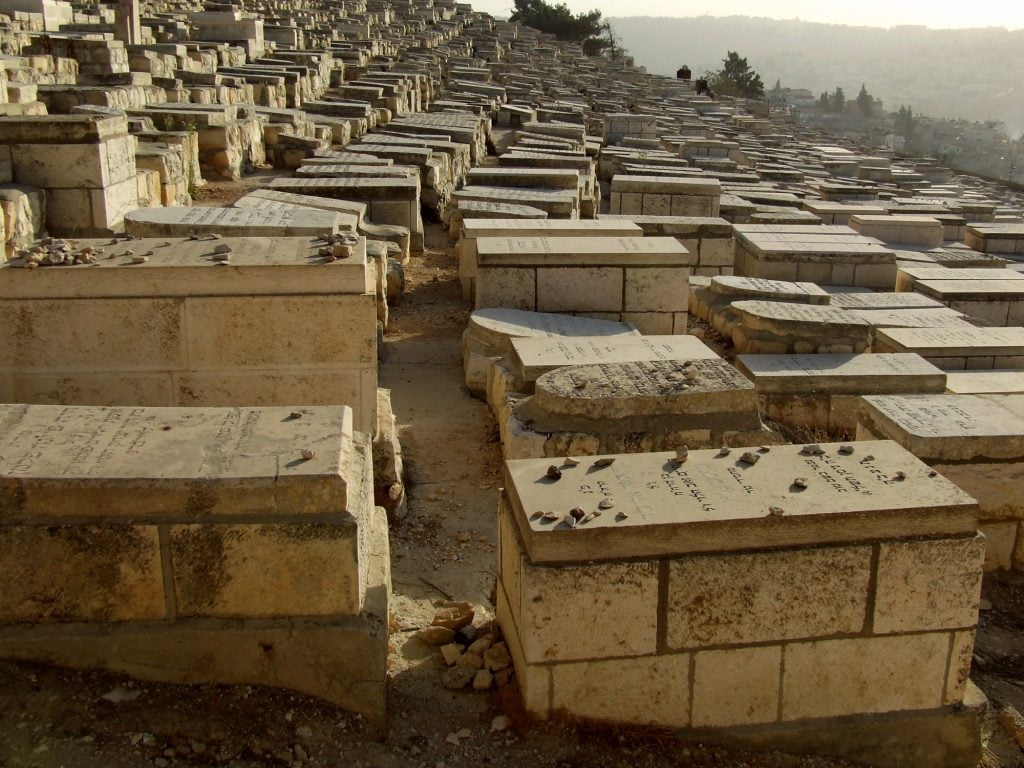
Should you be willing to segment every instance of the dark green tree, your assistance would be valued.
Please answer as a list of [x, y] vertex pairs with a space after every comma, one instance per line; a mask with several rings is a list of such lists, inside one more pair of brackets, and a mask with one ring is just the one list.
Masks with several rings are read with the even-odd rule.
[[514, 22], [518, 22], [555, 36], [558, 40], [582, 44], [587, 55], [595, 55], [606, 49], [615, 45], [610, 26], [606, 22], [602, 24], [602, 13], [596, 9], [585, 13], [573, 14], [565, 3], [553, 4], [540, 0], [514, 0], [515, 9], [509, 19]]
[[866, 90], [866, 84], [862, 84], [862, 87], [857, 97], [856, 102], [861, 112], [864, 117], [871, 117], [874, 106], [874, 100]]
[[841, 87], [837, 87], [830, 100], [832, 111], [839, 113], [841, 113], [845, 110], [846, 102], [845, 93]]
[[915, 122], [912, 110], [909, 106], [901, 106], [897, 114], [894, 129], [896, 134], [905, 137], [908, 141], [913, 139], [915, 131]]
[[723, 62], [723, 68], [711, 75], [710, 82], [713, 91], [719, 94], [731, 96], [755, 99], [762, 99], [765, 95], [764, 85], [759, 74], [750, 67], [746, 58], [742, 58], [735, 52], [729, 51]]
[[831, 102], [829, 94], [826, 92], [822, 92], [819, 98], [818, 104], [819, 108], [825, 111], [830, 110], [831, 106]]

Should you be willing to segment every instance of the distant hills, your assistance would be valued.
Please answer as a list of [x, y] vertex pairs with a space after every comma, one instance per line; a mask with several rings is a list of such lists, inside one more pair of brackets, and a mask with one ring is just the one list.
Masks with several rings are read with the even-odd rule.
[[916, 113], [939, 117], [1004, 121], [1014, 139], [1024, 130], [1024, 32], [993, 28], [965, 30], [933, 30], [922, 27], [871, 28], [762, 18], [701, 16], [685, 18], [634, 17], [608, 19], [627, 50], [652, 73], [672, 75], [681, 64], [688, 64], [696, 75], [718, 67], [729, 49], [749, 59], [769, 90], [779, 78], [784, 87], [810, 89], [815, 94], [841, 86], [849, 98], [855, 97], [862, 83], [893, 112], [902, 104], [910, 104]]

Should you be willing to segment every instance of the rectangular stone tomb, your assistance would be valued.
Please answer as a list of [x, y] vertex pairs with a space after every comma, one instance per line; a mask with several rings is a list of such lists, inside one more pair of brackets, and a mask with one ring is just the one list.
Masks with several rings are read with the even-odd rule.
[[664, 359], [652, 354], [640, 361], [560, 366], [535, 379], [530, 396], [511, 396], [495, 409], [502, 435], [503, 452], [507, 458], [553, 457], [618, 452], [665, 450], [684, 447], [705, 448], [724, 444], [760, 446], [775, 440], [759, 419], [755, 389], [731, 364], [698, 350], [702, 355], [692, 359], [687, 357]]
[[662, 176], [636, 176], [617, 174], [612, 178], [610, 214], [718, 217], [722, 191], [721, 182], [712, 178], [678, 178]]
[[751, 463], [742, 451], [691, 450], [683, 463], [673, 452], [603, 456], [560, 467], [560, 479], [549, 474], [550, 459], [507, 461], [499, 514], [498, 616], [510, 647], [526, 711], [538, 717], [560, 715], [615, 723], [694, 730], [694, 737], [737, 738], [764, 745], [799, 730], [799, 742], [832, 753], [899, 743], [917, 765], [940, 765], [952, 742], [958, 756], [980, 754], [979, 700], [968, 679], [979, 600], [984, 542], [977, 532], [974, 500], [891, 441], [853, 445], [775, 446]]
[[870, 348], [871, 325], [851, 312], [827, 306], [758, 300], [740, 300], [730, 304], [728, 324], [721, 331], [730, 335], [738, 354], [777, 354], [796, 353], [845, 354], [864, 352]]
[[843, 226], [757, 225], [736, 225], [736, 255], [735, 270], [737, 275], [789, 281], [804, 281], [822, 285], [850, 285], [890, 291], [894, 289], [896, 275], [895, 252], [874, 240], [862, 236]]
[[849, 226], [862, 235], [880, 240], [886, 243], [895, 243], [937, 248], [942, 245], [944, 238], [944, 229], [942, 223], [937, 219], [925, 216], [903, 215], [880, 215], [858, 214], [849, 218]]
[[857, 439], [891, 438], [978, 500], [982, 531], [986, 537], [986, 568], [991, 569], [1024, 569], [1024, 504], [1020, 493], [1024, 479], [1024, 394], [946, 394], [936, 395], [865, 397]]
[[383, 510], [373, 506], [369, 437], [355, 430], [348, 407], [226, 408], [117, 408], [0, 404], [0, 657], [110, 670], [160, 682], [258, 684], [292, 688], [381, 720], [385, 710], [389, 577], [387, 520]]
[[531, 238], [478, 237], [475, 308], [501, 307], [535, 311], [572, 313], [632, 323], [645, 334], [684, 334], [686, 327], [688, 280], [694, 258], [678, 241], [669, 237], [535, 237]]
[[640, 337], [636, 327], [631, 324], [577, 316], [499, 308], [490, 308], [473, 311], [462, 337], [462, 354], [466, 387], [475, 396], [484, 397], [491, 365], [512, 351], [511, 340], [519, 338], [604, 337]]
[[957, 327], [953, 328], [901, 328], [877, 329], [874, 334], [873, 352], [915, 352], [943, 370], [966, 370], [1024, 369], [1024, 328], [992, 328]]
[[914, 291], [939, 301], [952, 309], [974, 317], [994, 326], [1024, 326], [1024, 281], [1017, 279], [1002, 279], [1001, 274], [998, 279], [984, 280], [930, 280], [918, 279], [914, 281]]
[[966, 227], [965, 244], [970, 248], [987, 253], [992, 253], [1024, 255], [1024, 224], [973, 224]]
[[642, 237], [645, 232], [637, 225], [627, 221], [562, 219], [540, 220], [479, 218], [463, 220], [461, 235], [457, 247], [459, 262], [459, 275], [462, 286], [463, 298], [472, 301], [475, 295], [475, 282], [477, 271], [477, 240], [483, 237]]
[[95, 264], [25, 267], [24, 258], [0, 264], [0, 313], [23, 319], [22, 331], [0, 335], [0, 402], [43, 403], [77, 405], [172, 406], [285, 405], [351, 405], [358, 430], [376, 432], [376, 316], [373, 266], [367, 260], [364, 239], [349, 235], [353, 243], [341, 258], [321, 256], [322, 243], [306, 238], [138, 239], [111, 244], [109, 240], [80, 240], [72, 251], [82, 256], [91, 248]]
[[916, 394], [943, 393], [946, 386], [946, 373], [915, 354], [868, 354], [846, 355], [817, 354], [813, 355], [741, 355], [736, 358], [736, 367], [755, 384], [761, 411], [766, 418], [797, 428], [818, 428], [852, 435], [856, 432], [862, 395], [911, 393]]
[[263, 237], [289, 237], [296, 236], [315, 237], [324, 233], [340, 232], [340, 215], [329, 211], [312, 209], [289, 209], [279, 205], [273, 209], [192, 207], [140, 208], [125, 215], [125, 229], [130, 234], [141, 237], [187, 237], [191, 235], [218, 234], [224, 236]]

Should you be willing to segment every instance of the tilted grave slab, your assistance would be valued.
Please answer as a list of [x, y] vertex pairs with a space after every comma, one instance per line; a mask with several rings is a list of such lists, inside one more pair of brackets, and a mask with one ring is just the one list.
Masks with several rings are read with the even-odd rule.
[[466, 387], [476, 396], [483, 396], [486, 392], [489, 367], [511, 351], [510, 340], [516, 338], [528, 338], [616, 336], [640, 336], [639, 331], [632, 324], [578, 316], [500, 308], [488, 308], [475, 311], [471, 314], [462, 338], [462, 353]]

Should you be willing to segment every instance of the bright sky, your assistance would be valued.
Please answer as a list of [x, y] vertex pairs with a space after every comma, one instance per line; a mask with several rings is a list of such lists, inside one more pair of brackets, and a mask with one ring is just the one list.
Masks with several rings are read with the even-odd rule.
[[[598, 7], [606, 17], [643, 16], [695, 16], [707, 14], [716, 16], [745, 15], [852, 25], [886, 27], [903, 24], [915, 24], [938, 28], [953, 28], [999, 26], [1011, 28], [1024, 28], [1024, 4], [1018, 0], [974, 0], [970, 2], [942, 0], [859, 0], [855, 2], [831, 0], [774, 0], [770, 4], [760, 0], [655, 0], [564, 0], [574, 12], [587, 11]], [[475, 9], [498, 15], [508, 15], [513, 8], [512, 0], [469, 0]]]

